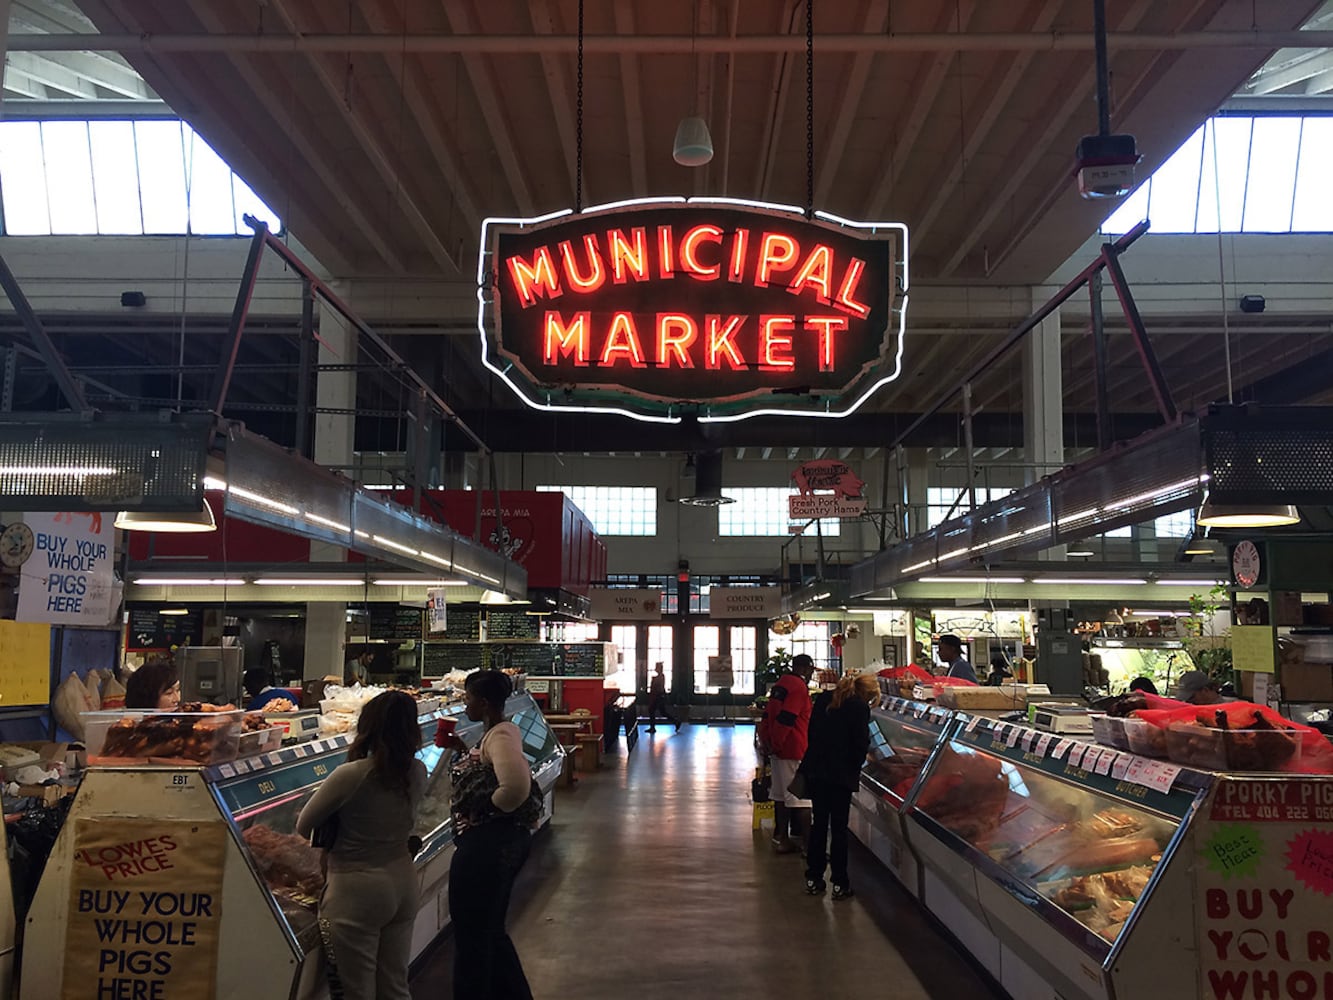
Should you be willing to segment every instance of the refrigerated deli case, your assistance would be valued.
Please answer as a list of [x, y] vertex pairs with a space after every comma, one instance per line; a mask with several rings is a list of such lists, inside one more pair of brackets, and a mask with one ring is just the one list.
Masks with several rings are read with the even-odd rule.
[[[26, 924], [20, 995], [23, 1000], [87, 997], [127, 1000], [143, 998], [317, 998], [327, 995], [316, 906], [323, 882], [319, 853], [294, 833], [297, 816], [319, 785], [347, 756], [350, 734], [206, 767], [125, 766], [94, 768], [87, 773], [44, 874]], [[481, 723], [468, 721], [457, 704], [420, 717], [428, 782], [415, 827], [424, 844], [415, 860], [421, 892], [412, 950], [414, 960], [448, 924], [447, 876], [452, 854], [448, 753], [433, 746], [438, 719], [455, 716], [459, 735], [472, 746], [479, 740]], [[564, 752], [532, 697], [523, 692], [509, 699], [505, 715], [521, 729], [524, 752], [546, 797], [542, 825], [550, 819]], [[200, 855], [216, 860], [200, 866]]]
[[[854, 803], [852, 831], [884, 860], [895, 846], [900, 862], [885, 862], [1013, 997], [1126, 998], [1152, 996], [1313, 999], [1333, 996], [1329, 914], [1333, 903], [1333, 776], [1217, 773], [1186, 768], [1018, 725], [956, 713], [946, 720], [938, 709], [891, 698], [872, 714], [872, 755]], [[910, 772], [931, 733], [937, 736], [908, 788]]]

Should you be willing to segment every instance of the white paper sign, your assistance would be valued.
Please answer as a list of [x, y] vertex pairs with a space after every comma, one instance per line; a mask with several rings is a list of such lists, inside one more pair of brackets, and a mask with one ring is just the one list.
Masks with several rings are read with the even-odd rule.
[[730, 655], [724, 656], [708, 656], [707, 687], [730, 688], [733, 684], [733, 661]]
[[782, 613], [781, 588], [772, 586], [748, 587], [715, 587], [709, 591], [709, 617], [728, 619], [770, 619], [776, 617]]
[[446, 620], [446, 590], [442, 588], [434, 588], [427, 591], [427, 614], [428, 632], [433, 634], [445, 632], [447, 627]]
[[1036, 753], [1040, 755], [1045, 756], [1054, 737], [1048, 733], [1046, 733], [1041, 735], [1037, 742], [1036, 749]]
[[599, 621], [633, 620], [658, 621], [662, 615], [662, 594], [660, 590], [647, 588], [627, 589], [594, 588], [589, 591], [590, 603], [590, 618]]
[[17, 621], [55, 624], [106, 625], [112, 622], [115, 549], [111, 514], [98, 513], [26, 513], [23, 520], [34, 532], [34, 551], [22, 567], [17, 613]]

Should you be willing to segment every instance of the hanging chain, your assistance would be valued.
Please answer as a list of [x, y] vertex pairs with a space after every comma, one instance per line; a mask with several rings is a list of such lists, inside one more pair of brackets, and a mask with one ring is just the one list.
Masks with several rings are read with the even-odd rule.
[[806, 212], [807, 218], [813, 218], [814, 212], [814, 103], [813, 58], [814, 33], [813, 22], [813, 0], [806, 0], [806, 53], [807, 57], [806, 78]]
[[576, 121], [576, 158], [575, 197], [575, 213], [582, 213], [583, 161], [583, 121], [584, 99], [584, 0], [579, 0], [578, 9], [577, 76]]

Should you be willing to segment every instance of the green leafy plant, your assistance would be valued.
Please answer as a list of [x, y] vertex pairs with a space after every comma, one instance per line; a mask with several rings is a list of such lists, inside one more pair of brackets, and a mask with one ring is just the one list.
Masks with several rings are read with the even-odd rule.
[[1192, 637], [1185, 645], [1197, 668], [1205, 673], [1219, 684], [1235, 681], [1232, 651], [1230, 644], [1230, 628], [1225, 629], [1219, 634], [1214, 627], [1215, 615], [1229, 605], [1230, 595], [1226, 584], [1217, 584], [1206, 595], [1194, 594], [1189, 599], [1191, 616], [1186, 622]]

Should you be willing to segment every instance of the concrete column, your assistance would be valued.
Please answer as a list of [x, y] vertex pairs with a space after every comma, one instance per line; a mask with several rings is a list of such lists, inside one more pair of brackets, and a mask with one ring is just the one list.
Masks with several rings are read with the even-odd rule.
[[[330, 674], [342, 675], [346, 629], [346, 604], [342, 602], [318, 602], [306, 604], [306, 651], [304, 673], [305, 679], [317, 679]], [[314, 460], [321, 465], [338, 467], [350, 474], [354, 458], [355, 418], [349, 414], [316, 413], [314, 417]], [[357, 359], [357, 331], [340, 315], [320, 300], [317, 317], [320, 340], [318, 355], [318, 364], [354, 364]], [[355, 409], [357, 374], [353, 371], [319, 371], [314, 394], [318, 408]], [[346, 550], [339, 546], [317, 542], [311, 542], [311, 561], [322, 563], [346, 561]], [[345, 301], [349, 300], [351, 290], [346, 282], [335, 282], [332, 289]]]
[[[1035, 466], [1026, 470], [1025, 481], [1029, 485], [1053, 471], [1064, 462], [1063, 419], [1063, 388], [1061, 362], [1060, 311], [1056, 311], [1029, 334], [1024, 344], [1023, 371], [1024, 433], [1025, 460]], [[1064, 545], [1040, 552], [1038, 559], [1064, 560]]]

